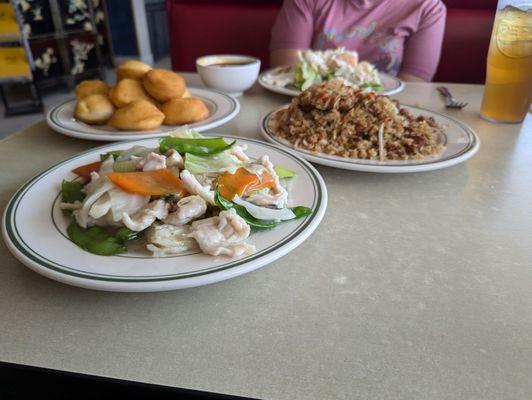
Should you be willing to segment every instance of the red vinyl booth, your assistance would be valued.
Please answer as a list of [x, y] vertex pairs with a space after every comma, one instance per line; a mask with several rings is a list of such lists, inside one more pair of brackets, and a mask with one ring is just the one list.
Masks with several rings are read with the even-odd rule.
[[[172, 64], [174, 70], [195, 71], [195, 59], [205, 54], [245, 54], [259, 57], [262, 61], [262, 69], [269, 67], [269, 48], [270, 31], [283, 0], [166, 0]], [[484, 83], [487, 54], [497, 0], [443, 0], [447, 7], [447, 22], [440, 64], [434, 80], [445, 82]]]

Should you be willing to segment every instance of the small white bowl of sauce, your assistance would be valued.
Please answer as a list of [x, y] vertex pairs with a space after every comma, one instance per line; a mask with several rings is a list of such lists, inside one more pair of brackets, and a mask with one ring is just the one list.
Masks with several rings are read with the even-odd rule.
[[251, 56], [235, 55], [211, 55], [201, 57], [196, 60], [196, 68], [204, 84], [208, 87], [223, 91], [236, 97], [242, 95], [243, 92], [251, 87], [257, 79], [260, 68], [260, 59]]

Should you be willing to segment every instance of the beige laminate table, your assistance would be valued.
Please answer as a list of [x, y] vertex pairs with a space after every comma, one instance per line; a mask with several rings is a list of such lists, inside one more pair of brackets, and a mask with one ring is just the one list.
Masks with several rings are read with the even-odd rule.
[[[24, 267], [0, 243], [0, 360], [58, 369], [223, 393], [271, 399], [532, 399], [532, 115], [521, 125], [493, 125], [477, 118], [483, 87], [475, 85], [448, 85], [454, 94], [471, 105], [461, 111], [446, 112], [433, 84], [408, 84], [397, 99], [448, 114], [470, 125], [481, 137], [481, 149], [471, 161], [445, 170], [403, 175], [362, 174], [318, 166], [329, 190], [329, 206], [323, 222], [308, 240], [289, 255], [250, 274], [205, 287], [163, 293], [135, 294], [97, 292], [68, 286], [46, 279]], [[73, 139], [52, 132], [43, 121], [0, 142], [0, 192], [2, 207], [25, 180], [57, 161], [101, 143]], [[213, 131], [259, 138], [260, 116], [289, 99], [255, 87], [240, 99], [241, 111], [235, 120]]]

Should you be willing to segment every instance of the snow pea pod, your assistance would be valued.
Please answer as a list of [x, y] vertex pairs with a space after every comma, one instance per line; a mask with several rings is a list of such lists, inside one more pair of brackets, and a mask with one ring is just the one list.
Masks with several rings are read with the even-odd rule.
[[183, 155], [187, 153], [195, 155], [209, 155], [221, 153], [234, 145], [237, 141], [234, 141], [228, 144], [223, 138], [181, 138], [168, 136], [160, 140], [160, 151], [164, 153], [171, 149], [173, 149]]
[[222, 197], [216, 189], [214, 199], [216, 204], [219, 208], [223, 210], [227, 210], [233, 208], [239, 216], [243, 218], [252, 228], [260, 230], [271, 229], [276, 227], [281, 222], [273, 220], [259, 220], [253, 217], [244, 207], [234, 203]]
[[[236, 213], [241, 217], [253, 228], [259, 230], [271, 229], [286, 221], [274, 220], [260, 220], [254, 217], [247, 211], [245, 207], [228, 200], [221, 196], [217, 189], [215, 191], [214, 202], [221, 210], [227, 210], [231, 208], [235, 209]], [[292, 219], [302, 218], [312, 214], [312, 210], [310, 208], [302, 206], [298, 206], [296, 207], [290, 208], [296, 217]]]
[[80, 182], [63, 180], [61, 186], [61, 191], [62, 201], [65, 203], [73, 203], [76, 201], [81, 201], [84, 199], [85, 195], [81, 190], [83, 186]]
[[310, 208], [302, 206], [297, 206], [290, 209], [292, 210], [292, 211], [295, 215], [295, 219], [302, 218], [308, 216], [312, 214], [312, 210]]
[[132, 231], [126, 228], [120, 228], [113, 232], [108, 231], [98, 226], [93, 226], [85, 229], [79, 226], [76, 222], [72, 222], [67, 229], [68, 237], [78, 246], [94, 254], [107, 256], [119, 254], [127, 251], [126, 243], [131, 240], [137, 239], [142, 236], [143, 232], [138, 232]]

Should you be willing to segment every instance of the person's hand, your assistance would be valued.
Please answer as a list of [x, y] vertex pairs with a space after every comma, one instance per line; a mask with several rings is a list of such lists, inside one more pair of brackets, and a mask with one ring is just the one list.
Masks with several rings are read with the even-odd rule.
[[275, 50], [271, 51], [270, 56], [270, 63], [272, 67], [284, 66], [288, 66], [295, 65], [298, 60], [297, 54], [298, 50], [296, 49], [283, 49], [281, 50]]

